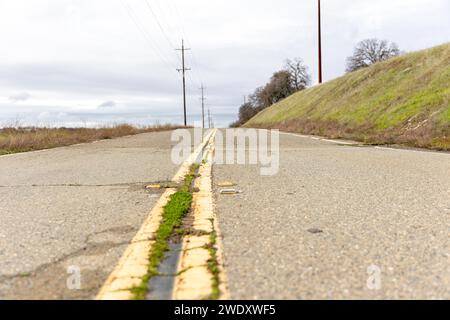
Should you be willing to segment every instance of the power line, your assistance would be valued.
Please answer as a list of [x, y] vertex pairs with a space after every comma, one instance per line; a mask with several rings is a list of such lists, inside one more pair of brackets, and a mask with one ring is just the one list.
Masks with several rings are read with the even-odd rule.
[[176, 17], [177, 15], [176, 19], [179, 23], [177, 28], [181, 35], [183, 39], [187, 39], [187, 38], [183, 29], [185, 29], [184, 26], [182, 17], [180, 14], [177, 6], [172, 6], [171, 0], [169, 0], [164, 3], [167, 3], [171, 10], [170, 11], [174, 13], [175, 13]]
[[204, 95], [204, 90], [207, 88], [205, 88], [202, 83], [201, 89], [200, 87], [201, 93], [202, 109], [202, 127], [204, 130], [205, 126], [205, 101], [206, 99]]
[[322, 82], [322, 39], [321, 20], [321, 2], [322, 1], [318, 0], [318, 61], [319, 65], [318, 69], [319, 75], [319, 84], [323, 83]]
[[164, 59], [164, 56], [162, 55], [160, 50], [153, 41], [152, 39], [145, 29], [145, 28], [139, 21], [139, 20], [130, 5], [124, 0], [122, 0], [122, 3], [128, 14], [130, 18], [142, 35], [147, 42], [161, 59], [162, 60], [170, 65], [170, 61], [169, 63], [168, 60]]
[[158, 47], [153, 41], [149, 34], [148, 34], [146, 30], [140, 23], [138, 19], [133, 10], [125, 0], [121, 0], [121, 2], [128, 14], [130, 18], [135, 25], [138, 30], [146, 41], [146, 42], [161, 60], [164, 63], [173, 71], [176, 67], [172, 64], [166, 59], [165, 60], [164, 56], [161, 51]]
[[[193, 62], [196, 68], [194, 68], [194, 73], [197, 78], [198, 82], [201, 83], [203, 82], [201, 75], [200, 74], [199, 75], [200, 71], [197, 72], [196, 70], [200, 70], [199, 65], [197, 61], [196, 56], [194, 52], [195, 51], [191, 51], [191, 54]], [[189, 41], [188, 44], [190, 44]]]
[[175, 49], [175, 46], [170, 39], [166, 33], [163, 27], [158, 18], [158, 17], [149, 3], [148, 0], [145, 0], [145, 2], [147, 6], [154, 18], [156, 22], [164, 37], [172, 48]]
[[[160, 11], [163, 22], [163, 26], [165, 22], [169, 29], [170, 34], [177, 33], [175, 38], [184, 38], [184, 36], [178, 27], [177, 22], [177, 17], [173, 18], [173, 14], [174, 12], [175, 11], [171, 10], [170, 5], [167, 7], [167, 11], [165, 6], [163, 6], [159, 0], [154, 0], [154, 2]], [[162, 2], [167, 4], [166, 0]]]
[[[145, 2], [152, 15], [160, 30], [163, 36], [171, 48], [175, 49], [175, 47], [173, 43], [165, 30], [165, 29], [162, 22], [161, 21], [158, 17], [158, 15], [147, 0], [145, 0]], [[197, 73], [196, 68], [194, 68], [193, 72], [197, 79], [199, 84], [203, 83], [202, 82], [201, 78]], [[161, 12], [161, 18], [166, 21], [166, 23], [169, 27], [170, 29], [170, 25], [171, 24], [167, 23], [167, 19], [164, 19], [164, 14], [162, 8], [162, 6], [158, 5], [159, 8]], [[193, 59], [194, 64], [198, 67], [194, 53], [191, 50], [191, 52]], [[194, 82], [189, 73], [188, 75], [188, 79], [190, 82]], [[181, 34], [183, 39], [185, 39], [184, 34], [185, 33], [181, 30]], [[174, 12], [178, 12], [178, 10], [173, 10]], [[186, 39], [186, 43], [188, 44], [188, 42]], [[179, 59], [178, 55], [176, 59]], [[169, 5], [170, 7], [170, 2]]]
[[212, 124], [211, 117], [210, 109], [208, 107], [208, 128], [212, 129], [210, 128], [212, 127], [211, 124]]
[[182, 52], [182, 68], [177, 70], [182, 72], [183, 92], [183, 96], [184, 116], [184, 125], [187, 126], [187, 115], [186, 96], [186, 71], [189, 71], [190, 69], [185, 67], [185, 51], [190, 50], [190, 48], [185, 48], [184, 44], [184, 40], [182, 40], [182, 45], [181, 49], [175, 49]]
[[[183, 40], [181, 49], [176, 48], [170, 38], [162, 21], [164, 19], [162, 14], [160, 19], [157, 13], [147, 0], [144, 1], [146, 5], [163, 36], [171, 48], [173, 49], [182, 51], [181, 59], [182, 67], [181, 69], [174, 67], [172, 63], [168, 59], [167, 55], [164, 54], [158, 44], [152, 37], [137, 16], [130, 5], [124, 0], [122, 0], [122, 4], [126, 10], [130, 18], [133, 22], [148, 44], [164, 63], [168, 65], [173, 70], [177, 70], [178, 72], [182, 72], [183, 88], [183, 98], [184, 120], [185, 127], [187, 124], [187, 107], [186, 86], [187, 78], [191, 83], [195, 83], [190, 74], [185, 72], [192, 70], [186, 67], [186, 51], [191, 50], [191, 49], [185, 47], [185, 40]], [[203, 88], [202, 80], [194, 69], [194, 73]], [[204, 100], [202, 100], [203, 111], [202, 118], [204, 127]], [[194, 54], [192, 54], [193, 61], [198, 65], [197, 61]], [[162, 7], [158, 4], [159, 11], [163, 12]], [[171, 29], [170, 25], [165, 18], [166, 25]], [[177, 8], [173, 11], [179, 14]], [[180, 33], [184, 35], [182, 27]], [[177, 60], [180, 58], [176, 55]]]
[[[165, 2], [171, 10], [170, 11], [174, 13], [177, 19], [176, 20], [178, 21], [177, 28], [181, 34], [183, 39], [185, 39], [187, 45], [192, 47], [192, 45], [190, 41], [189, 42], [189, 37], [186, 36], [186, 31], [185, 33], [186, 28], [183, 22], [184, 21], [182, 15], [181, 15], [177, 5], [172, 2], [172, 0], [167, 0]], [[203, 82], [203, 78], [200, 73], [200, 71], [197, 72], [196, 70], [200, 70], [198, 62], [194, 51], [191, 51], [192, 58], [194, 64], [196, 68], [193, 69], [193, 73], [194, 73], [200, 85]]]
[[212, 115], [210, 110], [208, 107], [208, 127], [211, 128], [209, 129], [214, 128], [214, 122], [213, 115]]
[[[173, 70], [177, 70], [182, 73], [183, 87], [183, 98], [184, 120], [185, 127], [187, 124], [187, 101], [186, 90], [187, 80], [191, 83], [195, 83], [190, 74], [185, 72], [191, 70], [190, 68], [186, 68], [186, 51], [191, 50], [191, 49], [185, 47], [185, 40], [182, 41], [182, 49], [177, 49], [171, 40], [166, 27], [173, 30], [170, 25], [164, 17], [164, 13], [161, 5], [158, 4], [159, 11], [158, 13], [148, 0], [145, 0], [146, 7], [150, 12], [159, 29], [169, 46], [173, 49], [182, 51], [181, 58], [182, 68], [180, 69], [174, 67]], [[138, 29], [144, 37], [164, 63], [170, 66], [173, 65], [166, 59], [168, 59], [167, 55], [163, 54], [157, 43], [154, 43], [152, 38], [149, 34], [147, 30], [139, 20], [129, 5], [122, 0], [124, 6], [130, 17]], [[194, 74], [198, 80], [199, 83], [203, 86], [201, 78], [194, 69]], [[192, 59], [198, 67], [197, 59], [194, 54], [192, 54]], [[173, 12], [180, 13], [176, 8]], [[179, 29], [181, 34], [184, 34], [183, 30]], [[177, 60], [180, 58], [176, 55]]]

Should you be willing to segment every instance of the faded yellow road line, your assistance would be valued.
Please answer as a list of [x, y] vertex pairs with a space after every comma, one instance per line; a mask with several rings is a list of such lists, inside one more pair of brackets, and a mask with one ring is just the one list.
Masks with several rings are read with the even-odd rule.
[[[228, 291], [226, 285], [226, 278], [223, 266], [221, 240], [217, 222], [215, 215], [212, 191], [212, 170], [214, 151], [214, 134], [210, 139], [205, 156], [204, 160], [199, 169], [199, 175], [195, 182], [195, 189], [198, 191], [193, 194], [193, 200], [192, 209], [189, 215], [184, 219], [184, 229], [188, 231], [183, 239], [182, 250], [177, 270], [178, 274], [175, 283], [173, 295], [173, 300], [194, 300], [207, 299], [213, 296], [215, 287], [220, 290], [220, 298], [224, 299], [228, 298]], [[217, 251], [216, 255], [220, 284], [214, 284], [213, 275], [207, 266], [211, 259], [210, 249], [213, 245]], [[212, 243], [211, 234], [216, 233], [215, 244]]]
[[[168, 188], [162, 195], [144, 223], [122, 256], [119, 262], [102, 287], [96, 297], [97, 300], [128, 300], [134, 298], [131, 289], [141, 283], [142, 279], [148, 272], [150, 251], [154, 242], [155, 236], [162, 220], [163, 208], [168, 202], [171, 196], [176, 192], [176, 188]], [[192, 164], [196, 162], [213, 135], [215, 131], [211, 131], [197, 148], [182, 165], [172, 180], [175, 183], [179, 183], [189, 171]]]

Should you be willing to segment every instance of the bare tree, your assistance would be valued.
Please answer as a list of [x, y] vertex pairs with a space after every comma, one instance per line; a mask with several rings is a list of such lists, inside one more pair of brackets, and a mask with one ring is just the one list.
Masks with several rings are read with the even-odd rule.
[[303, 60], [299, 58], [295, 58], [294, 60], [289, 60], [291, 59], [286, 60], [285, 66], [285, 70], [289, 72], [292, 86], [294, 87], [296, 91], [302, 90], [306, 88], [311, 82], [311, 78], [308, 73], [308, 69], [306, 65], [304, 65]]
[[286, 98], [296, 92], [305, 89], [310, 83], [310, 75], [309, 75], [306, 67], [301, 59], [295, 59], [292, 61], [287, 59], [285, 66], [282, 70], [275, 72], [267, 84], [256, 89], [249, 97], [249, 102], [242, 105], [239, 110], [239, 120], [231, 124], [232, 127], [236, 127], [245, 123], [261, 111]]
[[357, 44], [355, 48], [353, 56], [347, 58], [347, 67], [346, 71], [351, 72], [355, 71], [359, 69], [367, 67], [377, 62], [383, 61], [398, 55], [401, 53], [396, 43], [390, 43], [385, 40], [371, 39], [367, 39]]
[[267, 104], [266, 107], [276, 103], [284, 99], [289, 96], [295, 92], [291, 79], [291, 75], [288, 71], [282, 70], [281, 71], [275, 72], [272, 77], [269, 83], [268, 83], [263, 91], [265, 95], [264, 99]]
[[296, 91], [292, 83], [291, 78], [291, 74], [285, 70], [281, 70], [273, 74], [270, 80], [265, 86], [257, 88], [254, 93], [250, 97], [250, 102], [256, 109], [260, 111], [282, 100], [292, 94]]
[[264, 86], [261, 86], [254, 90], [256, 91], [250, 95], [249, 96], [249, 103], [253, 106], [260, 111], [264, 109], [265, 108], [265, 104], [262, 98], [263, 94]]
[[260, 111], [249, 102], [247, 102], [242, 105], [239, 110], [239, 119], [235, 122], [231, 124], [230, 123], [230, 127], [238, 127], [244, 124], [257, 114]]

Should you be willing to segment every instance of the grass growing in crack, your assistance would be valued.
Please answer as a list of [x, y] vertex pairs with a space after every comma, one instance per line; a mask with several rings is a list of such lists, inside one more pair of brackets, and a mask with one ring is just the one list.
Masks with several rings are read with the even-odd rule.
[[192, 183], [197, 176], [197, 173], [196, 173], [199, 167], [199, 165], [197, 164], [193, 164], [190, 168], [190, 170], [188, 174], [185, 177], [183, 184], [180, 189], [180, 192], [191, 192]]
[[191, 207], [192, 201], [191, 185], [195, 178], [198, 165], [195, 164], [191, 166], [189, 173], [185, 177], [183, 184], [176, 193], [171, 196], [168, 203], [164, 208], [162, 222], [157, 231], [155, 242], [152, 246], [149, 261], [149, 265], [147, 273], [143, 278], [141, 284], [131, 290], [135, 300], [144, 300], [148, 291], [149, 280], [153, 277], [159, 275], [158, 268], [164, 258], [165, 252], [169, 251], [169, 246], [168, 241], [175, 233], [176, 235], [182, 224], [183, 219], [189, 211]]
[[209, 300], [218, 300], [220, 297], [220, 272], [218, 260], [217, 255], [217, 250], [216, 246], [217, 242], [217, 234], [215, 230], [210, 234], [210, 243], [207, 248], [211, 257], [208, 261], [208, 269], [212, 275], [212, 292], [210, 296], [209, 295]]

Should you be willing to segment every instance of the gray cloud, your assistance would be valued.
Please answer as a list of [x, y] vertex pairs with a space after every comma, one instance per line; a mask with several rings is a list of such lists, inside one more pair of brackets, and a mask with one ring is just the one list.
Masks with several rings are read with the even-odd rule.
[[29, 100], [32, 97], [31, 94], [27, 93], [28, 92], [24, 92], [22, 93], [18, 93], [10, 96], [9, 99], [10, 101], [15, 102], [20, 102]]
[[[120, 1], [39, 0], [39, 6], [29, 6], [29, 0], [2, 1], [0, 37], [8, 50], [0, 50], [0, 122], [20, 116], [31, 123], [44, 120], [59, 123], [93, 123], [117, 121], [127, 121], [135, 123], [152, 122], [156, 119], [161, 122], [182, 122], [181, 76], [174, 70], [180, 66], [179, 55], [167, 41], [142, 0], [127, 0], [134, 13], [134, 17], [145, 31], [146, 37], [138, 30]], [[190, 122], [199, 120], [201, 106], [199, 98], [200, 81], [206, 85], [207, 105], [216, 117], [215, 123], [224, 126], [235, 116], [243, 98], [268, 80], [273, 72], [280, 68], [286, 58], [301, 57], [309, 67], [314, 81], [317, 77], [316, 1], [283, 0], [276, 2], [269, 0], [197, 0], [193, 1], [172, 0], [158, 2], [154, 9], [172, 43], [178, 46], [183, 34], [188, 38], [187, 66], [193, 70], [188, 72], [188, 113]], [[361, 39], [375, 37], [397, 42], [402, 50], [409, 51], [421, 49], [449, 41], [450, 23], [448, 16], [450, 5], [449, 0], [323, 0], [323, 30], [324, 76], [327, 81], [344, 73], [346, 57], [352, 53], [353, 46]], [[172, 10], [173, 6], [183, 13], [182, 19]], [[23, 92], [12, 96], [10, 92]], [[104, 14], [106, 6], [109, 14]]]
[[112, 108], [117, 106], [117, 103], [114, 101], [106, 101], [104, 102], [97, 107], [99, 108]]
[[0, 63], [0, 84], [3, 86], [9, 86], [23, 88], [31, 88], [35, 90], [50, 90], [60, 92], [66, 92], [94, 96], [103, 95], [106, 93], [126, 93], [131, 94], [150, 93], [171, 94], [175, 93], [179, 89], [174, 86], [174, 81], [167, 77], [156, 67], [154, 71], [150, 68], [138, 66], [139, 71], [131, 70], [127, 67], [122, 67], [116, 66], [113, 68], [107, 65], [95, 66], [90, 62], [65, 64], [60, 62], [48, 63], [17, 63], [6, 65]]

